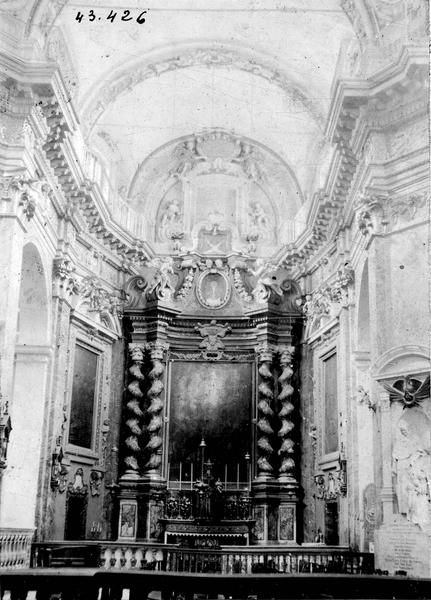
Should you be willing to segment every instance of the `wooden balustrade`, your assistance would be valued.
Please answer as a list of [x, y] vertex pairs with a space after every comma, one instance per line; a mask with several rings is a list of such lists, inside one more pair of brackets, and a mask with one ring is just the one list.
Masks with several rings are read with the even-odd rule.
[[190, 549], [177, 546], [145, 543], [137, 543], [105, 542], [99, 541], [82, 543], [48, 542], [34, 544], [32, 566], [37, 567], [88, 566], [99, 567], [106, 570], [153, 571], [193, 573], [247, 574], [270, 573], [283, 573], [287, 574], [306, 573], [368, 574], [374, 572], [374, 556], [369, 553], [360, 553], [334, 547], [257, 547], [232, 546], [220, 549]]
[[316, 574], [262, 574], [244, 575], [237, 574], [223, 575], [217, 574], [161, 573], [123, 570], [77, 569], [31, 569], [20, 571], [0, 571], [0, 600], [95, 600], [145, 600], [150, 592], [157, 592], [161, 599], [192, 598], [196, 596], [210, 598], [269, 598], [280, 599], [319, 598], [348, 599], [352, 598], [373, 599], [398, 599], [431, 598], [431, 579], [420, 580], [403, 577], [391, 577], [379, 575], [342, 575], [322, 573]]
[[30, 562], [31, 545], [34, 533], [34, 530], [28, 529], [4, 528], [0, 530], [0, 568], [11, 568], [16, 569], [30, 567]]
[[109, 570], [115, 569], [194, 573], [248, 574], [261, 573], [325, 573], [358, 574], [374, 573], [374, 558], [372, 554], [353, 552], [336, 548], [321, 548], [317, 549], [291, 548], [230, 547], [226, 549], [208, 550], [183, 548], [176, 546], [168, 546], [145, 544], [125, 544], [113, 542], [109, 543], [100, 543], [100, 567]]

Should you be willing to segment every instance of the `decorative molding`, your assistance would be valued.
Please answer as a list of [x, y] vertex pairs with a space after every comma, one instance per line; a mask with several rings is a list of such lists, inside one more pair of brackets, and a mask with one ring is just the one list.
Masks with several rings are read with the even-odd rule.
[[242, 278], [240, 268], [232, 268], [234, 287], [238, 295], [242, 302], [249, 303], [253, 301], [253, 296], [248, 293], [246, 289]]
[[89, 312], [95, 312], [100, 314], [105, 312], [110, 313], [113, 317], [118, 317], [122, 315], [123, 307], [123, 303], [116, 293], [107, 291], [102, 285], [100, 279], [96, 276], [93, 275], [83, 278], [79, 287], [79, 292], [81, 295], [84, 303], [88, 304], [89, 308]]
[[378, 381], [385, 379], [392, 379], [392, 381], [402, 378], [407, 370], [411, 373], [428, 373], [430, 369], [430, 360], [429, 347], [411, 344], [404, 345], [391, 348], [383, 353], [373, 364], [370, 370], [372, 377]]
[[339, 469], [327, 471], [314, 477], [315, 485], [315, 497], [320, 500], [331, 501], [337, 500], [338, 498], [346, 496], [347, 490], [347, 484], [346, 461], [340, 461]]
[[184, 299], [188, 296], [192, 288], [196, 272], [195, 268], [190, 267], [187, 271], [187, 273], [184, 279], [183, 283], [180, 288], [176, 294], [175, 298]]
[[202, 354], [204, 358], [210, 357], [215, 358], [221, 357], [222, 352], [226, 346], [222, 340], [227, 334], [231, 332], [231, 328], [226, 322], [224, 325], [218, 324], [216, 320], [212, 320], [209, 324], [198, 323], [194, 330], [204, 339], [199, 343], [199, 348], [202, 349]]
[[413, 220], [420, 209], [427, 205], [428, 195], [426, 191], [412, 193], [405, 197], [397, 198], [392, 198], [390, 192], [370, 187], [367, 187], [360, 197], [355, 206], [357, 222], [359, 229], [363, 235], [381, 234], [387, 233], [402, 222], [409, 222]]
[[315, 328], [316, 321], [320, 321], [324, 317], [328, 318], [334, 314], [334, 307], [338, 304], [346, 308], [354, 297], [351, 289], [355, 280], [355, 275], [350, 263], [346, 262], [342, 267], [338, 269], [335, 275], [329, 278], [329, 280], [320, 286], [311, 294], [307, 294], [304, 302], [302, 306], [302, 310], [307, 320], [311, 321], [311, 326], [308, 327], [309, 332]]
[[404, 409], [418, 406], [426, 399], [430, 397], [430, 376], [428, 375], [422, 382], [410, 375], [406, 375], [402, 379], [396, 380], [392, 386], [383, 382], [383, 387], [389, 392], [391, 401], [397, 401], [402, 403]]
[[[49, 31], [49, 35], [46, 46], [46, 54], [48, 59], [58, 64], [64, 84], [71, 99], [77, 96], [79, 88], [79, 79], [75, 70], [70, 56], [68, 50], [67, 44], [60, 28], [54, 27]], [[65, 4], [68, 0], [60, 0], [60, 4]]]
[[249, 362], [254, 361], [256, 355], [252, 352], [248, 353], [240, 353], [219, 351], [216, 353], [209, 354], [205, 352], [176, 352], [170, 351], [169, 357], [171, 359], [187, 361], [215, 361], [238, 362]]

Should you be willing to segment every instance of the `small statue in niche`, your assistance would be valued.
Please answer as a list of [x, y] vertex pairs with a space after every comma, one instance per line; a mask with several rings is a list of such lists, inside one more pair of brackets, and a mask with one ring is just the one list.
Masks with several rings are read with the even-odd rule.
[[102, 471], [97, 470], [93, 470], [90, 472], [90, 476], [89, 480], [90, 486], [91, 496], [100, 496], [102, 480], [103, 480], [104, 474]]
[[315, 543], [322, 544], [324, 543], [324, 537], [322, 532], [320, 528], [318, 528], [317, 532], [314, 539]]

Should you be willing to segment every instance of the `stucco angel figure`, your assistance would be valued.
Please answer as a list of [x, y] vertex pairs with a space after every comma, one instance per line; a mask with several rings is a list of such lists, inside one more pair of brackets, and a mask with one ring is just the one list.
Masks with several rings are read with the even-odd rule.
[[257, 153], [255, 149], [249, 144], [243, 142], [242, 147], [242, 152], [238, 159], [234, 161], [241, 163], [243, 168], [244, 172], [248, 178], [254, 181], [262, 181], [265, 177], [264, 172], [261, 166], [263, 163], [263, 159], [261, 155]]
[[170, 275], [174, 274], [172, 257], [165, 257], [167, 258], [154, 260], [152, 266], [157, 266], [157, 269], [152, 280], [147, 289], [147, 296], [150, 296], [154, 291], [159, 299], [167, 299], [171, 298], [175, 290], [170, 280]]
[[180, 202], [177, 198], [173, 198], [165, 207], [160, 222], [160, 234], [166, 238], [172, 238], [172, 235], [176, 235], [181, 234], [182, 224], [182, 212]]
[[189, 140], [175, 147], [172, 155], [176, 161], [176, 165], [169, 173], [169, 175], [179, 178], [185, 177], [195, 166], [197, 162], [201, 162], [205, 159], [197, 155], [195, 149], [195, 140]]
[[429, 524], [429, 514], [428, 509], [431, 498], [431, 436], [429, 419], [420, 408], [414, 407], [403, 413], [397, 424], [392, 454], [392, 468], [399, 513], [406, 515], [407, 519], [421, 526]]

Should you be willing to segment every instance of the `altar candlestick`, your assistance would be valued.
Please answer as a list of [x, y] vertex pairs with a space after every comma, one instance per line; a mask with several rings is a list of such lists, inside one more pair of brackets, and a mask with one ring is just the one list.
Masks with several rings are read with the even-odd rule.
[[191, 481], [191, 488], [192, 490], [193, 482], [193, 461], [191, 464], [191, 477], [190, 475]]
[[179, 469], [179, 489], [181, 492], [182, 486], [182, 462], [180, 462]]
[[168, 477], [167, 478], [169, 483], [170, 479], [170, 464], [168, 461], [167, 466], [167, 473]]
[[224, 488], [225, 486], [225, 492], [227, 489], [227, 464], [225, 464], [225, 484]]
[[237, 489], [239, 489], [239, 482], [240, 478], [239, 469], [240, 466], [238, 462], [237, 464]]

